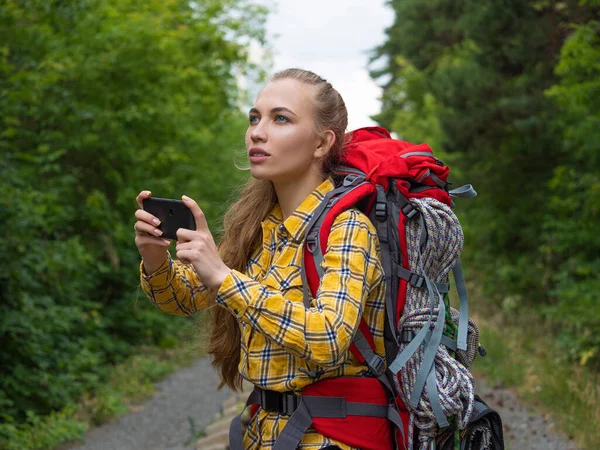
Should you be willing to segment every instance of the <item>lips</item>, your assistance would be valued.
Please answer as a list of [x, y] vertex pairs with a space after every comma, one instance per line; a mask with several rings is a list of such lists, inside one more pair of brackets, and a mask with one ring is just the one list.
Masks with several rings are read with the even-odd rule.
[[251, 148], [249, 151], [249, 157], [266, 157], [270, 156], [270, 154], [262, 149], [260, 148]]

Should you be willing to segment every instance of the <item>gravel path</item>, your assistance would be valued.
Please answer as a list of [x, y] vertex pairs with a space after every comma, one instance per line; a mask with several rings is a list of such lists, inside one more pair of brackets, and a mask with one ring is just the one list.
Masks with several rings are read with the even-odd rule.
[[[229, 390], [216, 391], [218, 380], [208, 358], [203, 358], [190, 367], [179, 371], [157, 385], [157, 394], [134, 412], [123, 416], [108, 424], [93, 429], [88, 432], [82, 445], [71, 447], [72, 450], [193, 450], [197, 440], [192, 434], [191, 420], [196, 433], [202, 431], [213, 421], [215, 414], [222, 410], [222, 405], [231, 394]], [[484, 378], [478, 377], [475, 391], [494, 409], [500, 413], [503, 421], [507, 450], [580, 450], [573, 441], [555, 431], [555, 427], [551, 419], [544, 414], [537, 413], [527, 409], [512, 390], [489, 385]]]
[[580, 450], [573, 441], [555, 431], [555, 425], [546, 414], [533, 412], [527, 409], [518, 398], [515, 392], [506, 388], [490, 386], [485, 379], [477, 378], [476, 391], [488, 405], [499, 413], [503, 422], [505, 444], [508, 450]]
[[85, 444], [72, 448], [76, 450], [185, 450], [194, 449], [197, 438], [192, 436], [192, 421], [196, 433], [203, 430], [220, 410], [223, 403], [230, 395], [230, 390], [215, 391], [218, 384], [217, 376], [210, 363], [210, 358], [203, 358], [190, 367], [178, 371], [157, 385], [157, 394], [137, 410], [103, 426], [92, 429], [85, 435]]

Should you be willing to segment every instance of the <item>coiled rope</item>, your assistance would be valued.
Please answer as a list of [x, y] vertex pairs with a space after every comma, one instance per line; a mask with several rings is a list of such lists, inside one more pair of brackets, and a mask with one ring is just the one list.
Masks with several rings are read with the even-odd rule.
[[[458, 260], [462, 250], [464, 238], [460, 224], [456, 216], [448, 206], [434, 199], [411, 199], [412, 204], [420, 211], [423, 221], [412, 220], [407, 223], [406, 235], [410, 271], [425, 276], [434, 282], [448, 282], [448, 275], [454, 265]], [[474, 402], [474, 380], [469, 371], [452, 356], [444, 345], [440, 345], [435, 355], [434, 366], [437, 391], [442, 411], [446, 417], [457, 416], [459, 429], [465, 428], [471, 415]], [[428, 450], [439, 430], [432, 408], [427, 385], [424, 387], [416, 408], [410, 407], [410, 399], [425, 351], [425, 344], [421, 344], [401, 370], [399, 374], [402, 399], [411, 412], [409, 427], [409, 450], [413, 450], [414, 428], [418, 429], [418, 450]], [[403, 313], [398, 324], [398, 329], [410, 330], [416, 333], [429, 323], [432, 329], [440, 309], [439, 302], [443, 301], [439, 293], [435, 296], [437, 300], [432, 313], [430, 296], [427, 289], [420, 289], [408, 284], [406, 301]], [[422, 223], [426, 224], [427, 236], [426, 246], [420, 250], [420, 243]], [[400, 346], [400, 353], [405, 349], [407, 343]]]

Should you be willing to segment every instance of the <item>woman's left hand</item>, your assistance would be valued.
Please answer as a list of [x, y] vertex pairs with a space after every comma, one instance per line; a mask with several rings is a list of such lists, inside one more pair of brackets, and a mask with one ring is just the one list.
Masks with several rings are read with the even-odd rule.
[[203, 284], [212, 289], [218, 289], [231, 271], [224, 263], [220, 257], [218, 250], [208, 226], [205, 216], [196, 202], [189, 197], [183, 196], [182, 199], [184, 203], [191, 211], [195, 219], [196, 227], [195, 231], [182, 228], [178, 229], [177, 234], [176, 257], [184, 263], [191, 263]]

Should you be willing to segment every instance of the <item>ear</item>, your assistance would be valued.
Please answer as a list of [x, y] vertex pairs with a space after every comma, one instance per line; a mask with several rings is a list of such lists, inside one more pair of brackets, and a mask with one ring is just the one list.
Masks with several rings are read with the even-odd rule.
[[331, 130], [326, 130], [323, 136], [319, 136], [317, 139], [317, 146], [313, 154], [315, 159], [321, 159], [327, 155], [335, 143], [336, 138], [335, 137], [335, 133]]

